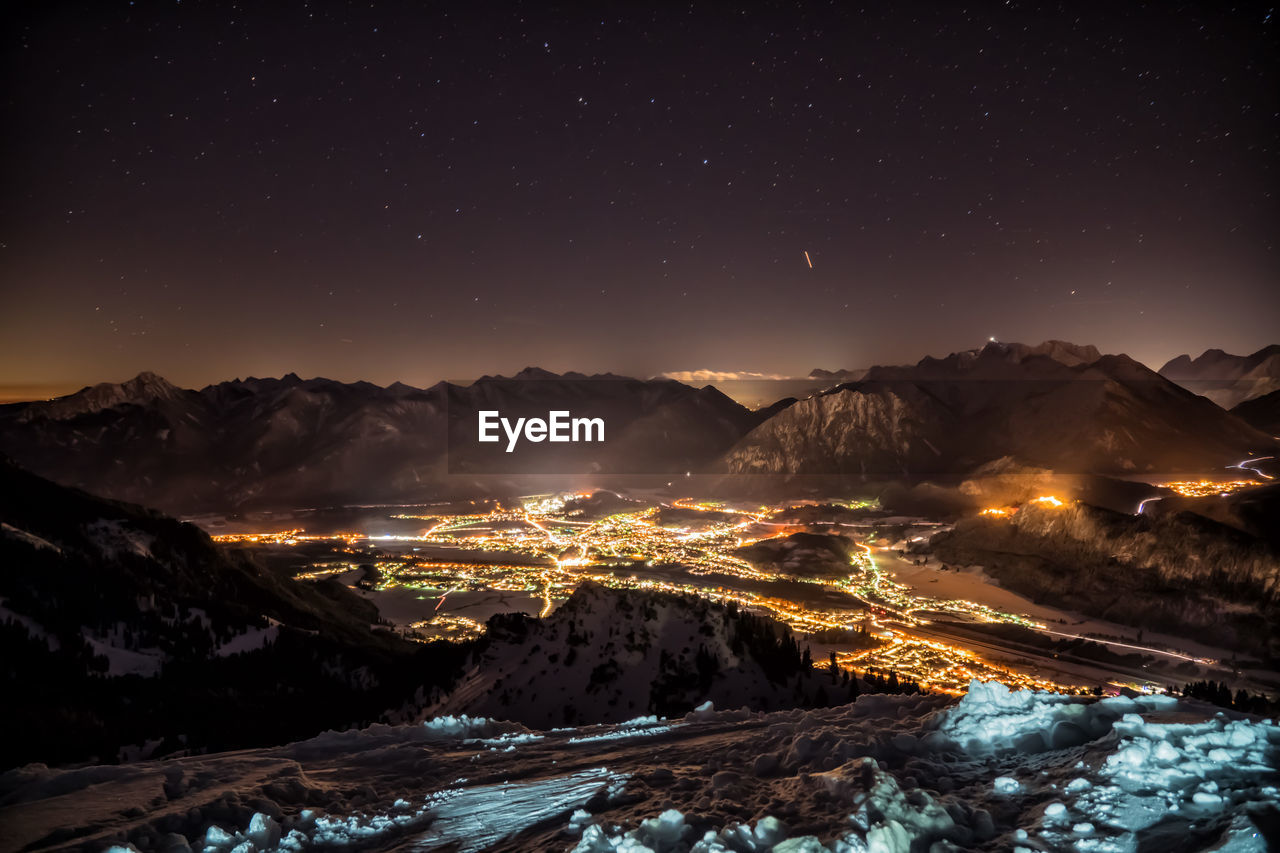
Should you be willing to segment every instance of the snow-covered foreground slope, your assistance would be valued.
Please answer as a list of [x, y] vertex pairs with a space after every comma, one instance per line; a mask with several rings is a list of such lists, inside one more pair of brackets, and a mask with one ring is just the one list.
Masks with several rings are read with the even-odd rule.
[[1279, 842], [1280, 727], [1164, 697], [1114, 698], [1091, 703], [1052, 694], [1011, 693], [1001, 685], [975, 683], [966, 698], [869, 695], [841, 708], [769, 713], [699, 710], [677, 720], [639, 719], [627, 723], [536, 732], [511, 724], [472, 718], [438, 718], [424, 724], [328, 734], [284, 747], [122, 766], [56, 770], [32, 766], [0, 776], [0, 815], [4, 850], [102, 849], [116, 842], [144, 850], [262, 851], [267, 850], [526, 850], [816, 853], [820, 851], [1076, 850], [1087, 851], [1263, 851]]

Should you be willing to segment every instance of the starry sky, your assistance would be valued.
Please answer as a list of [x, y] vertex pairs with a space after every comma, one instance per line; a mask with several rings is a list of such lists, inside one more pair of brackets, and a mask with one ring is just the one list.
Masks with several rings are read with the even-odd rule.
[[5, 13], [4, 190], [0, 222], [0, 383], [9, 397], [40, 396], [151, 369], [184, 386], [283, 372], [420, 385], [525, 367], [648, 375], [695, 370], [773, 375], [906, 362], [1000, 340], [1069, 339], [1158, 364], [1181, 352], [1249, 352], [1276, 341], [1280, 318], [1276, 168], [1280, 129], [1276, 26], [1269, 4], [1017, 3], [711, 3], [525, 4], [100, 2], [11, 4]]

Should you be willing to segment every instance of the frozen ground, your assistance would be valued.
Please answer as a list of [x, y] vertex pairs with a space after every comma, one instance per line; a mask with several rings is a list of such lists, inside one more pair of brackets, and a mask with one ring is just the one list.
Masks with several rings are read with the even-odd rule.
[[764, 714], [703, 709], [678, 720], [640, 719], [618, 725], [531, 732], [511, 724], [465, 718], [439, 718], [423, 724], [327, 734], [283, 747], [120, 766], [54, 770], [32, 765], [0, 776], [0, 823], [4, 850], [98, 849], [129, 841], [138, 849], [250, 853], [267, 850], [571, 850], [579, 853], [757, 851], [784, 853], [986, 850], [1173, 851], [1262, 851], [1280, 843], [1280, 727], [1165, 697], [1113, 698], [1091, 703], [1052, 694], [1011, 693], [1001, 685], [975, 683], [966, 698], [865, 696], [843, 708]]

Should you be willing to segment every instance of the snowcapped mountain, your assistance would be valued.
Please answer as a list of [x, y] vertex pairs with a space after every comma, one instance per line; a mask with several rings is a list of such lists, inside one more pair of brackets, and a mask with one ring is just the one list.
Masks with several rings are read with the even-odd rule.
[[1249, 355], [1241, 356], [1229, 354], [1219, 349], [1210, 349], [1194, 360], [1184, 353], [1171, 360], [1158, 370], [1161, 375], [1196, 393], [1207, 397], [1225, 408], [1229, 409], [1245, 401], [1280, 390], [1280, 345], [1270, 345]]
[[420, 685], [443, 681], [452, 675], [447, 653], [432, 664], [423, 648], [371, 629], [378, 618], [375, 608], [336, 582], [299, 582], [218, 547], [198, 528], [134, 506], [101, 500], [24, 472], [0, 461], [0, 667], [8, 695], [0, 712], [5, 730], [24, 733], [0, 743], [0, 767], [33, 760], [53, 762], [114, 759], [122, 749], [224, 748], [273, 742], [334, 726], [376, 719], [384, 709], [402, 704]]
[[996, 343], [941, 359], [926, 358], [911, 367], [873, 367], [862, 381], [843, 384], [788, 407], [754, 429], [726, 454], [722, 463], [730, 473], [907, 475], [963, 472], [1004, 456], [1065, 472], [1137, 473], [1146, 471], [1207, 470], [1274, 447], [1275, 440], [1123, 355], [1098, 356], [1096, 349], [1052, 341], [1036, 347]]
[[132, 379], [122, 383], [100, 383], [70, 395], [52, 400], [31, 403], [23, 408], [22, 416], [27, 418], [44, 417], [55, 420], [65, 420], [126, 404], [141, 405], [180, 398], [186, 393], [152, 372], [142, 372]]
[[703, 710], [664, 720], [652, 718], [607, 725], [535, 730], [483, 718], [442, 717], [421, 724], [329, 733], [287, 746], [120, 766], [53, 770], [38, 764], [0, 776], [0, 823], [6, 827], [3, 850], [93, 849], [262, 853], [311, 849], [401, 851], [561, 851], [579, 853], [911, 853], [919, 851], [1216, 851], [1262, 853], [1280, 843], [1280, 725], [1169, 696], [1116, 697], [1093, 701], [974, 682], [965, 697], [863, 695], [853, 704], [823, 709], [772, 712]]
[[540, 620], [517, 614], [493, 617], [487, 635], [466, 676], [430, 713], [492, 716], [542, 728], [589, 722], [618, 722], [639, 716], [681, 714], [709, 700], [719, 707], [783, 708], [847, 701], [852, 689], [847, 679], [834, 681], [826, 673], [813, 670], [789, 629], [776, 622], [700, 598], [583, 584], [548, 618]]

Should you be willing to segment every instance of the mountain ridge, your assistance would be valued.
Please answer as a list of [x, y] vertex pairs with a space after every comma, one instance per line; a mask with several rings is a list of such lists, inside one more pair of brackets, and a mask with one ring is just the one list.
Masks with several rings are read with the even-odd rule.
[[874, 366], [861, 381], [839, 384], [781, 411], [746, 435], [721, 461], [726, 473], [800, 475], [829, 473], [891, 476], [963, 472], [1007, 455], [1027, 464], [1089, 473], [1136, 473], [1145, 471], [1208, 470], [1275, 446], [1275, 440], [1125, 355], [1097, 355], [1096, 348], [1049, 341], [1037, 347], [989, 341], [985, 346], [939, 358], [927, 356], [913, 366]]
[[[304, 582], [215, 543], [200, 529], [156, 511], [61, 486], [0, 460], [0, 648], [3, 676], [13, 692], [0, 710], [5, 730], [23, 733], [0, 744], [0, 768], [26, 762], [113, 761], [138, 745], [144, 752], [260, 745], [374, 719], [435, 679], [447, 682], [452, 661], [443, 646], [429, 651], [375, 628], [377, 609], [335, 581]], [[225, 725], [230, 715], [240, 716], [236, 726]]]
[[1187, 354], [1180, 355], [1168, 361], [1157, 372], [1197, 394], [1205, 396], [1227, 409], [1280, 389], [1280, 344], [1272, 344], [1245, 356], [1230, 354], [1216, 348], [1207, 350], [1194, 360]]
[[[235, 379], [196, 390], [178, 389], [151, 373], [117, 384], [104, 383], [61, 399], [0, 406], [0, 449], [41, 475], [98, 493], [185, 513], [248, 506], [433, 499], [449, 488], [480, 489], [472, 475], [639, 471], [675, 474], [706, 466], [764, 416], [736, 403], [711, 386], [696, 388], [670, 379], [640, 380], [606, 374], [556, 374], [526, 367], [524, 380], [485, 376], [466, 387], [442, 381], [424, 390], [398, 382], [385, 388], [371, 383], [297, 377]], [[503, 445], [478, 445], [475, 414], [484, 408], [508, 415], [545, 418], [551, 409], [602, 417], [610, 424], [606, 443], [591, 445], [529, 445], [507, 455]]]

